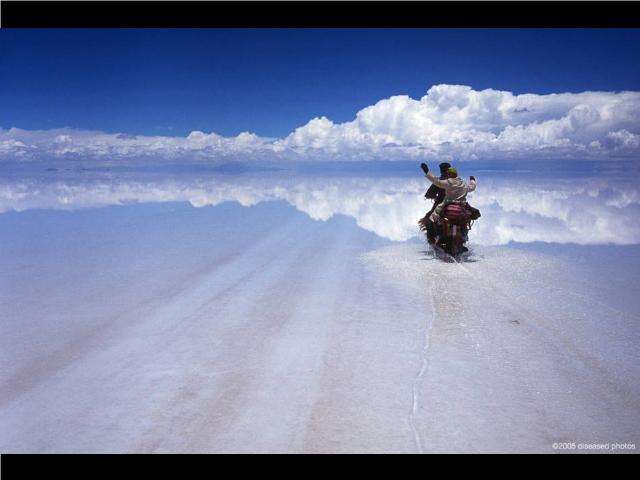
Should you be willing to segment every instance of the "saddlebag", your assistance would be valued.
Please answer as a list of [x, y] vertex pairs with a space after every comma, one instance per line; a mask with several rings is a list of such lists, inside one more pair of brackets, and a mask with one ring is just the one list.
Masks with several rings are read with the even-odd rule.
[[448, 220], [453, 223], [466, 223], [469, 219], [469, 215], [465, 206], [457, 203], [451, 203], [445, 207], [442, 216]]
[[480, 211], [478, 209], [471, 206], [467, 203], [465, 206], [467, 211], [467, 213], [469, 220], [477, 220], [481, 215]]

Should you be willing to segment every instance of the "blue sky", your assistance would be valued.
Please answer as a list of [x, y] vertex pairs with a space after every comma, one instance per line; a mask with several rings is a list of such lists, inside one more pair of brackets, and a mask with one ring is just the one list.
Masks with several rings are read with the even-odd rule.
[[315, 116], [325, 116], [337, 123], [351, 121], [358, 110], [393, 95], [405, 94], [419, 100], [433, 84], [466, 84], [477, 90], [489, 88], [513, 92], [546, 94], [563, 92], [640, 90], [640, 30], [487, 30], [481, 29], [451, 30], [183, 30], [4, 30], [0, 31], [0, 126], [34, 130], [66, 127], [135, 134], [184, 136], [195, 129], [231, 137], [248, 130], [264, 137], [283, 137]]

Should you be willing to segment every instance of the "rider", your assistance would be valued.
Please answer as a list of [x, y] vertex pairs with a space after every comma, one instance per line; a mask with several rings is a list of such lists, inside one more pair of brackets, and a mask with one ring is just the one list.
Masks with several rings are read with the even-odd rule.
[[[433, 212], [438, 205], [444, 200], [445, 196], [445, 190], [439, 187], [432, 183], [425, 194], [425, 199], [434, 199], [433, 205], [429, 212], [425, 216], [426, 220]], [[446, 179], [448, 175], [447, 171], [451, 166], [451, 164], [447, 162], [443, 162], [439, 164], [440, 174], [440, 179], [442, 180]]]
[[434, 210], [430, 218], [434, 223], [438, 221], [439, 217], [446, 205], [455, 202], [466, 202], [466, 194], [476, 189], [476, 182], [475, 177], [471, 176], [468, 184], [458, 176], [457, 169], [450, 167], [447, 170], [447, 178], [443, 179], [438, 178], [430, 172], [427, 164], [423, 163], [420, 165], [427, 177], [435, 186], [442, 188], [445, 192], [445, 196], [442, 202]]

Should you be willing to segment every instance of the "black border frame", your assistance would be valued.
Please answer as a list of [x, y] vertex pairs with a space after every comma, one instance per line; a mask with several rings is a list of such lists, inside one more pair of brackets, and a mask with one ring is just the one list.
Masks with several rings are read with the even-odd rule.
[[376, 1], [372, 2], [352, 1], [161, 1], [157, 2], [141, 1], [28, 1], [4, 0], [0, 3], [2, 28], [212, 28], [221, 27], [244, 28], [268, 27], [287, 28], [353, 27], [378, 28], [408, 27], [535, 28], [640, 28], [640, 16], [637, 2], [621, 1], [519, 1]]
[[[2, 28], [213, 28], [217, 27], [258, 28], [264, 27], [297, 28], [341, 27], [372, 28], [424, 27], [433, 28], [640, 28], [640, 17], [636, 2], [575, 2], [559, 1], [487, 2], [467, 1], [445, 2], [405, 1], [353, 2], [229, 1], [207, 2], [146, 2], [26, 1], [4, 0], [0, 4]], [[31, 476], [41, 472], [62, 474], [66, 478], [84, 478], [95, 475], [126, 476], [138, 469], [147, 476], [152, 472], [184, 476], [192, 468], [210, 468], [209, 474], [221, 473], [217, 468], [230, 466], [239, 471], [260, 467], [269, 467], [281, 475], [284, 466], [313, 465], [316, 472], [331, 473], [336, 456], [295, 456], [231, 455], [146, 456], [136, 455], [5, 455], [0, 461], [7, 478]], [[582, 466], [611, 475], [612, 462], [636, 461], [636, 456], [600, 455], [584, 457], [535, 455], [503, 456], [465, 455], [463, 460], [473, 467], [481, 467], [485, 473], [495, 473], [499, 470], [507, 471], [510, 462], [527, 467], [527, 472], [548, 473], [547, 465]], [[422, 474], [435, 471], [434, 467], [446, 468], [459, 467], [458, 458], [405, 456], [383, 456], [373, 461], [371, 456], [354, 455], [338, 458], [360, 468], [366, 462], [370, 467], [393, 466], [396, 474], [399, 468], [421, 468]]]

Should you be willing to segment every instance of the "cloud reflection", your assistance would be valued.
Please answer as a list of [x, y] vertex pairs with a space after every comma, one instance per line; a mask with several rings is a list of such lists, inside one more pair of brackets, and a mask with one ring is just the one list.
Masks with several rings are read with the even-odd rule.
[[[283, 200], [316, 220], [325, 221], [338, 214], [354, 218], [358, 226], [387, 239], [403, 241], [420, 235], [416, 223], [430, 206], [422, 197], [427, 185], [422, 177], [318, 176], [306, 176], [273, 173], [233, 175], [213, 174], [184, 174], [171, 177], [136, 174], [118, 175], [94, 174], [90, 177], [71, 175], [54, 180], [44, 176], [13, 179], [0, 179], [0, 212], [34, 209], [75, 209], [148, 202], [186, 201], [195, 207], [214, 206], [227, 201], [237, 202], [247, 207], [266, 201]], [[470, 237], [472, 242], [487, 245], [541, 241], [558, 243], [599, 244], [605, 243], [624, 244], [640, 244], [640, 195], [634, 182], [615, 177], [559, 178], [502, 177], [496, 174], [480, 176], [478, 190], [470, 196], [470, 202], [482, 211], [483, 217], [475, 223]]]

